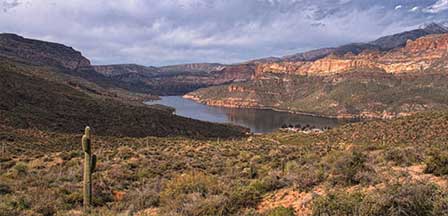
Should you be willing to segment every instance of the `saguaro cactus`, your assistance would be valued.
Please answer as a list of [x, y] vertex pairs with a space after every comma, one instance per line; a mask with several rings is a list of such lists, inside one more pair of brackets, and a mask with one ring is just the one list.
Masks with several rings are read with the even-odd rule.
[[86, 209], [91, 205], [92, 195], [92, 173], [94, 172], [96, 164], [96, 155], [92, 155], [91, 148], [90, 129], [91, 128], [87, 126], [85, 129], [85, 133], [82, 138], [82, 146], [84, 153], [85, 156], [84, 161], [83, 184], [83, 204], [85, 209]]

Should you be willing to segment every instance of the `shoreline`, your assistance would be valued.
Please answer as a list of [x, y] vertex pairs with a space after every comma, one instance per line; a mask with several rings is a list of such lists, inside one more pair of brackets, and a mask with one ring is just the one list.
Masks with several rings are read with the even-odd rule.
[[282, 109], [274, 107], [259, 106], [252, 106], [236, 105], [238, 106], [230, 105], [225, 105], [213, 103], [203, 100], [198, 97], [186, 94], [181, 97], [191, 100], [205, 105], [217, 107], [233, 108], [248, 109], [253, 109], [270, 110], [274, 111], [294, 114], [301, 115], [324, 118], [342, 120], [348, 121], [353, 120], [372, 120], [379, 119], [383, 120], [412, 115], [414, 113], [394, 113], [396, 114], [388, 113], [379, 114], [375, 113], [366, 113], [354, 115], [352, 114], [343, 114], [335, 116], [333, 115], [325, 115], [313, 113], [297, 111], [289, 110]]

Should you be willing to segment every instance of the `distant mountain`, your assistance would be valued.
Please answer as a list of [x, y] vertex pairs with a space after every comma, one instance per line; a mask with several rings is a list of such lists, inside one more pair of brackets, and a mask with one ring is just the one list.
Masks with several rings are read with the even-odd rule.
[[158, 68], [154, 67], [149, 67], [140, 65], [132, 64], [120, 64], [116, 65], [97, 65], [93, 66], [96, 72], [97, 72], [108, 77], [122, 76], [123, 75], [130, 74], [134, 74], [139, 76], [148, 77], [156, 76], [158, 74], [159, 70]]
[[421, 37], [432, 34], [441, 34], [448, 33], [448, 28], [441, 24], [432, 23], [427, 25], [426, 25], [419, 29], [414, 30], [396, 34], [389, 36], [382, 37], [374, 41], [369, 43], [370, 44], [377, 46], [382, 50], [386, 50], [385, 51], [393, 49], [398, 47], [402, 47], [405, 46], [407, 41], [410, 40], [415, 40]]
[[182, 73], [187, 72], [191, 73], [200, 72], [211, 73], [209, 72], [219, 71], [223, 70], [225, 67], [225, 65], [217, 63], [195, 63], [191, 64], [187, 64], [173, 65], [161, 67], [158, 69], [162, 72], [167, 73], [177, 73], [181, 72]]
[[421, 28], [392, 35], [382, 37], [374, 41], [366, 43], [354, 43], [341, 46], [333, 48], [328, 48], [318, 49], [302, 53], [300, 53], [282, 57], [277, 61], [314, 61], [325, 57], [333, 53], [339, 55], [343, 55], [349, 53], [358, 54], [366, 50], [375, 50], [386, 51], [397, 48], [405, 46], [408, 40], [415, 40], [421, 37], [432, 34], [439, 34], [448, 33], [448, 28], [441, 24], [433, 23], [426, 25]]
[[149, 67], [145, 66], [128, 64], [122, 65], [111, 65], [91, 66], [96, 72], [118, 82], [125, 83], [135, 86], [140, 86], [140, 89], [145, 89], [145, 92], [158, 95], [181, 95], [195, 90], [201, 88], [216, 85], [225, 84], [237, 81], [247, 81], [254, 75], [255, 69], [255, 64], [226, 65], [214, 63], [197, 63], [195, 64], [187, 64], [158, 67]]
[[271, 57], [253, 60], [239, 64], [229, 65], [225, 65], [217, 63], [203, 63], [187, 64], [158, 67], [149, 67], [137, 65], [113, 65], [93, 66], [95, 71], [107, 77], [120, 83], [128, 83], [135, 88], [126, 88], [135, 91], [150, 93], [158, 95], [181, 95], [195, 90], [200, 88], [231, 83], [251, 80], [256, 72], [256, 65], [262, 65], [274, 63], [293, 62], [305, 62], [314, 61], [325, 58], [331, 55], [342, 56], [348, 54], [352, 54], [357, 55], [367, 51], [372, 51], [383, 52], [402, 47], [404, 47], [408, 40], [414, 40], [427, 35], [447, 33], [448, 31], [444, 25], [432, 23], [421, 28], [414, 30], [383, 37], [368, 43], [353, 43], [333, 48], [324, 48], [282, 57], [281, 58]]

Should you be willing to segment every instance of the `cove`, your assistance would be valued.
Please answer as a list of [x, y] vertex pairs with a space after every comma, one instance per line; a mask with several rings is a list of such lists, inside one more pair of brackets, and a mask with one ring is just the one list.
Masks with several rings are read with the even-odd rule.
[[147, 101], [144, 103], [150, 105], [158, 104], [171, 107], [175, 109], [175, 114], [179, 116], [205, 121], [219, 123], [227, 123], [242, 126], [250, 129], [254, 133], [267, 133], [272, 132], [282, 127], [282, 125], [297, 125], [299, 124], [303, 126], [308, 125], [318, 128], [333, 127], [343, 123], [341, 120], [329, 118], [319, 117], [281, 112], [271, 110], [261, 109], [232, 108], [216, 107], [201, 104], [191, 100], [183, 98], [182, 96], [162, 96], [161, 100]]

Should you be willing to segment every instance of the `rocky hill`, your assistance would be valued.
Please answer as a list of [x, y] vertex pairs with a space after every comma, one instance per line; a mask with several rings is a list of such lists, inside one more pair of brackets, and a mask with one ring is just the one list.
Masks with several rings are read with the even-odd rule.
[[[118, 136], [163, 136], [178, 135], [206, 137], [219, 137], [238, 136], [244, 133], [243, 129], [230, 126], [207, 123], [179, 117], [172, 114], [172, 110], [160, 107], [142, 105], [143, 100], [158, 98], [152, 95], [143, 94], [149, 92], [147, 85], [143, 82], [137, 83], [114, 79], [111, 77], [123, 75], [121, 71], [117, 72], [108, 67], [100, 68], [102, 73], [97, 72], [90, 64], [89, 60], [72, 48], [60, 44], [28, 39], [12, 34], [0, 34], [0, 41], [0, 104], [0, 124], [15, 128], [33, 128], [48, 131], [66, 132], [70, 133], [77, 132], [86, 125], [90, 125], [96, 129], [98, 134]], [[135, 66], [124, 67], [124, 68], [141, 72], [143, 67]], [[150, 68], [145, 67], [145, 75]]]
[[0, 56], [12, 59], [18, 61], [30, 63], [34, 65], [44, 65], [59, 66], [74, 70], [75, 69], [82, 67], [90, 66], [90, 61], [79, 52], [70, 47], [61, 44], [29, 39], [13, 34], [0, 34]]
[[326, 48], [314, 50], [302, 53], [295, 54], [283, 57], [277, 61], [314, 61], [326, 57], [331, 54], [344, 55], [348, 53], [358, 54], [362, 52], [367, 50], [371, 51], [373, 50], [386, 51], [405, 46], [408, 40], [415, 40], [419, 38], [427, 35], [448, 33], [448, 28], [441, 24], [431, 23], [426, 25], [421, 28], [392, 35], [382, 37], [374, 41], [366, 43], [354, 43], [341, 46], [333, 48]]
[[0, 98], [0, 124], [18, 128], [34, 128], [42, 130], [75, 133], [87, 125], [93, 126], [98, 134], [118, 136], [161, 136], [178, 135], [206, 137], [212, 136], [221, 137], [241, 135], [244, 130], [228, 126], [202, 122], [176, 116], [170, 112], [143, 106], [138, 106], [105, 97], [92, 96], [64, 83], [47, 80], [30, 74], [22, 68], [11, 62], [7, 63], [1, 62], [0, 67], [0, 89], [1, 93]]
[[[369, 49], [362, 51], [357, 54], [350, 52], [344, 54], [334, 53], [314, 61], [286, 61], [257, 64], [254, 79], [249, 82], [203, 89], [187, 94], [186, 97], [211, 105], [234, 107], [270, 108], [294, 112], [337, 117], [390, 117], [402, 115], [406, 115], [425, 110], [446, 108], [448, 104], [443, 95], [447, 93], [447, 87], [444, 83], [447, 79], [447, 66], [448, 34], [430, 34], [414, 40], [408, 40], [404, 46], [386, 51], [379, 49]], [[400, 35], [408, 35], [411, 33], [404, 33]]]

